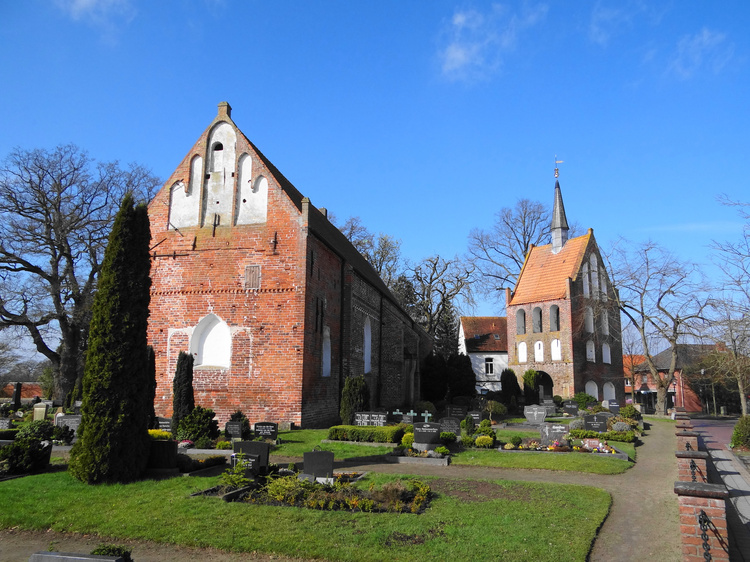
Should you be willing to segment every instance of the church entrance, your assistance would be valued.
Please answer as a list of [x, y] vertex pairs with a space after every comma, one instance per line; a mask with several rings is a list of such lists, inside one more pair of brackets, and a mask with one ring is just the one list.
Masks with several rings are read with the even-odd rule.
[[549, 374], [542, 371], [538, 371], [537, 380], [538, 389], [539, 397], [539, 404], [543, 404], [545, 400], [553, 400], [553, 382]]

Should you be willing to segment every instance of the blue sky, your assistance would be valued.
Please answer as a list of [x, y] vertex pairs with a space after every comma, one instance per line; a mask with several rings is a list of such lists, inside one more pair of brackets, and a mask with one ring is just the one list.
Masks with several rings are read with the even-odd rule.
[[[750, 201], [747, 183], [750, 124], [750, 5], [746, 2], [590, 2], [322, 1], [241, 1], [29, 0], [0, 2], [0, 71], [0, 157], [14, 148], [49, 148], [72, 141], [99, 159], [142, 163], [166, 180], [216, 113], [219, 101], [229, 101], [236, 124], [317, 207], [327, 207], [339, 220], [358, 215], [369, 229], [400, 237], [405, 256], [414, 260], [437, 253], [447, 258], [465, 252], [471, 228], [490, 228], [496, 211], [524, 197], [552, 204], [554, 157], [561, 159], [560, 178], [568, 219], [593, 230], [602, 247], [623, 236], [636, 240], [654, 239], [687, 259], [708, 263], [710, 241], [738, 238], [743, 224], [735, 212], [715, 201], [719, 194]], [[485, 303], [473, 313], [492, 314], [498, 311]]]

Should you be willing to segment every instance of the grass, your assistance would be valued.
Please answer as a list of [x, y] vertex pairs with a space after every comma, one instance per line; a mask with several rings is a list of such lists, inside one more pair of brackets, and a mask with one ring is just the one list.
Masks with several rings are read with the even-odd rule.
[[[114, 539], [146, 540], [190, 546], [336, 560], [423, 560], [432, 559], [491, 560], [538, 560], [542, 561], [585, 560], [597, 529], [608, 512], [611, 500], [608, 493], [591, 487], [551, 484], [476, 481], [440, 479], [442, 486], [430, 509], [422, 515], [331, 512], [222, 502], [216, 498], [188, 497], [190, 493], [213, 486], [217, 479], [192, 477], [118, 485], [91, 486], [76, 481], [66, 471], [26, 477], [0, 483], [0, 496], [10, 509], [0, 509], [0, 527], [93, 534]], [[399, 476], [380, 474], [372, 476], [378, 485]], [[481, 502], [466, 496], [482, 489]]]
[[376, 456], [381, 456], [391, 451], [392, 447], [379, 446], [357, 445], [346, 443], [322, 443], [321, 441], [327, 438], [328, 430], [321, 429], [319, 430], [299, 430], [280, 432], [281, 445], [272, 450], [273, 455], [303, 458], [303, 453], [312, 451], [314, 447], [334, 453], [334, 457], [338, 460], [343, 460]]

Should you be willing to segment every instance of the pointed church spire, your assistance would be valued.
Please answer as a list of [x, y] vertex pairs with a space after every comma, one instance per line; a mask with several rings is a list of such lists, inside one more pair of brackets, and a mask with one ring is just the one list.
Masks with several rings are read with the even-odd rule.
[[563, 248], [568, 239], [568, 233], [569, 229], [565, 212], [559, 181], [556, 179], [555, 187], [554, 202], [551, 226], [552, 252], [556, 254]]

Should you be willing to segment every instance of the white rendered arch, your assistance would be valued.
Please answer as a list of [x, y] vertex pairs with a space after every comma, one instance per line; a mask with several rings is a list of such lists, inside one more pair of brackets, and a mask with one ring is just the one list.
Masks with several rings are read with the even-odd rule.
[[207, 366], [225, 368], [229, 368], [231, 360], [231, 334], [229, 326], [217, 316], [211, 313], [201, 319], [193, 332], [190, 343], [190, 351], [194, 358], [196, 366]]

